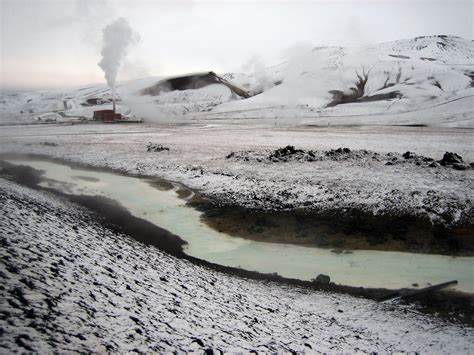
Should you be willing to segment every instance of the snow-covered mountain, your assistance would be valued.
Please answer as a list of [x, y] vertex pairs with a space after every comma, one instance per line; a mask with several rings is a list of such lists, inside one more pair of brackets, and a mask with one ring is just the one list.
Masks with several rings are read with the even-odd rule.
[[[235, 93], [225, 85], [216, 83], [196, 89], [167, 91], [155, 96], [139, 94], [141, 90], [157, 85], [163, 78], [154, 77], [123, 83], [117, 89], [120, 96], [119, 111], [129, 116], [143, 118], [147, 121], [159, 121], [195, 118], [274, 118], [291, 120], [302, 119], [314, 124], [374, 124], [416, 124], [462, 126], [474, 126], [474, 42], [463, 38], [441, 35], [402, 40], [357, 48], [329, 47], [315, 47], [311, 51], [293, 56], [281, 64], [253, 73], [227, 73], [220, 76], [252, 94], [251, 98], [245, 99]], [[78, 116], [91, 117], [94, 109], [110, 107], [110, 93], [105, 84], [66, 91], [62, 90], [4, 95], [0, 100], [0, 114], [3, 121], [31, 120], [41, 114], [56, 112], [66, 116]]]
[[245, 101], [233, 102], [219, 106], [214, 112], [244, 110], [238, 114], [250, 117], [269, 115], [284, 117], [298, 116], [311, 117], [318, 115], [359, 115], [379, 113], [398, 113], [426, 108], [455, 99], [470, 97], [469, 102], [464, 102], [466, 111], [472, 113], [474, 105], [473, 77], [474, 73], [474, 42], [457, 37], [433, 36], [398, 41], [360, 48], [324, 47], [315, 47], [312, 51], [296, 56], [277, 66], [268, 69], [264, 76], [260, 72], [255, 75], [239, 76], [228, 75], [228, 79], [234, 79], [236, 83], [248, 87], [257, 76], [265, 78], [266, 91]]

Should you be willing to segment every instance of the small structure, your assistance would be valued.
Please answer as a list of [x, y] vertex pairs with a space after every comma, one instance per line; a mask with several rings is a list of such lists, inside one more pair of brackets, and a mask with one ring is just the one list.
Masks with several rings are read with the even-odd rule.
[[113, 122], [122, 120], [122, 115], [119, 113], [115, 113], [115, 111], [113, 110], [98, 110], [93, 112], [93, 119], [96, 121], [109, 122]]

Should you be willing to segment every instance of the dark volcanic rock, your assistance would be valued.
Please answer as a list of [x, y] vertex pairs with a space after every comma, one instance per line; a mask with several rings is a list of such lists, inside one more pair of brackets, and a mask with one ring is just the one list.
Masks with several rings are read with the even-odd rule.
[[291, 156], [297, 154], [303, 154], [304, 152], [303, 150], [297, 149], [296, 150], [294, 146], [289, 145], [283, 148], [280, 148], [271, 153], [269, 157], [271, 160], [275, 158], [279, 159]]
[[472, 167], [468, 164], [464, 163], [464, 162], [461, 156], [455, 153], [451, 152], [446, 152], [443, 157], [439, 162], [442, 165], [446, 167], [451, 167], [456, 170], [467, 170], [471, 168]]
[[19, 346], [27, 350], [28, 351], [34, 351], [34, 349], [26, 342], [30, 342], [31, 340], [30, 336], [26, 334], [21, 334], [16, 337], [15, 336], [15, 341], [18, 345]]
[[348, 148], [341, 148], [341, 147], [336, 149], [332, 149], [328, 151], [326, 151], [326, 155], [331, 156], [329, 155], [333, 155], [347, 153], [345, 154], [350, 153], [350, 149]]
[[151, 143], [150, 141], [147, 146], [147, 152], [154, 152], [167, 151], [171, 150], [169, 148], [161, 144]]
[[448, 165], [459, 164], [463, 164], [463, 160], [461, 156], [455, 153], [450, 152], [446, 152], [440, 162], [440, 164], [445, 166]]
[[313, 282], [323, 284], [329, 284], [330, 282], [330, 277], [326, 275], [322, 274], [319, 274], [314, 280], [313, 278]]
[[470, 169], [470, 166], [465, 164], [461, 164], [455, 163], [456, 164], [452, 164], [453, 169], [458, 170], [466, 170]]

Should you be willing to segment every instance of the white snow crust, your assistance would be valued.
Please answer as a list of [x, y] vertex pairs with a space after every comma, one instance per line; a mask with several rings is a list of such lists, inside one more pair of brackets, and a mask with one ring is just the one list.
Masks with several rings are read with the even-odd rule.
[[1, 270], [2, 285], [0, 292], [2, 301], [0, 324], [2, 331], [0, 346], [3, 352], [98, 352], [203, 351], [209, 349], [231, 352], [251, 351], [374, 352], [469, 353], [474, 347], [472, 328], [446, 323], [433, 317], [419, 314], [410, 307], [393, 302], [384, 303], [270, 283], [248, 280], [220, 273], [170, 256], [153, 247], [147, 247], [123, 235], [116, 234], [96, 221], [95, 217], [82, 208], [45, 193], [31, 190], [0, 178]]

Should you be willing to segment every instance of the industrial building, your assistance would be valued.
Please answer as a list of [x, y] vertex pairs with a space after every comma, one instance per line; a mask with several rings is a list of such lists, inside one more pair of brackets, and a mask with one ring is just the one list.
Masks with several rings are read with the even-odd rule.
[[122, 115], [119, 113], [115, 113], [115, 111], [113, 110], [98, 110], [93, 112], [93, 119], [96, 121], [109, 122], [113, 122], [117, 121], [122, 120]]

